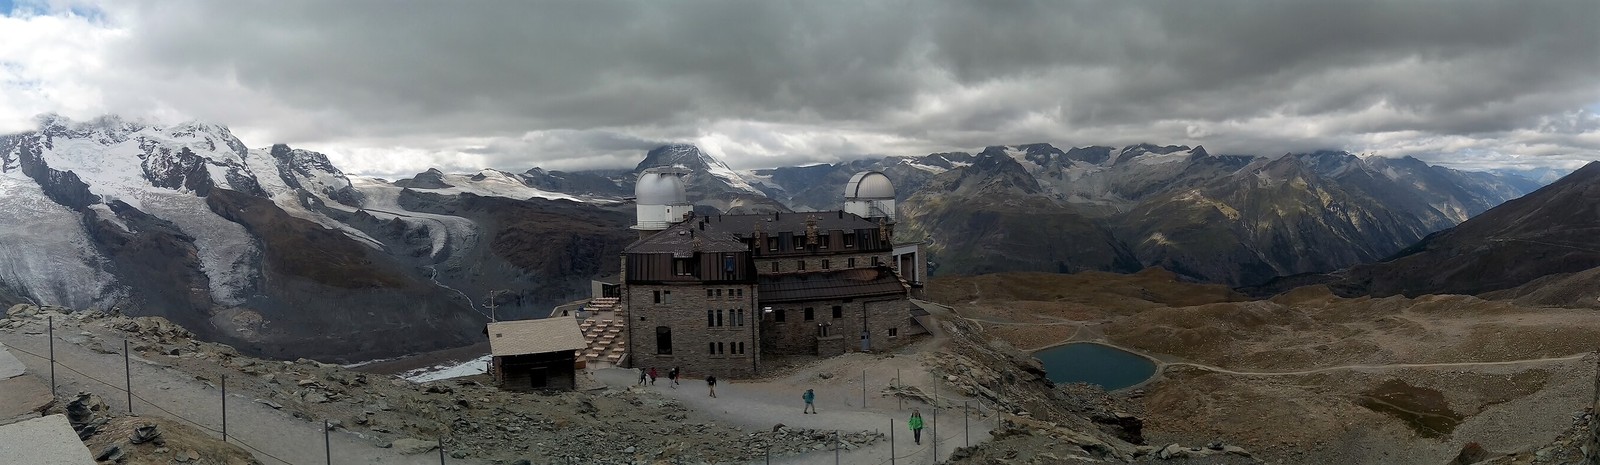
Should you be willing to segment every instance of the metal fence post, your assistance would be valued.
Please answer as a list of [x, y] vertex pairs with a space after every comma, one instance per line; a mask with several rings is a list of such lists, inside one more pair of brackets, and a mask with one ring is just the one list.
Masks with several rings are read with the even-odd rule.
[[445, 465], [445, 453], [444, 446], [442, 441], [443, 437], [437, 438], [438, 442], [439, 456], [440, 464]]
[[862, 400], [862, 408], [866, 410], [867, 404], [867, 371], [863, 370]]
[[834, 447], [835, 451], [835, 461], [836, 465], [840, 465], [840, 451], [842, 448], [842, 442], [839, 431], [837, 429], [835, 432], [835, 443]]
[[895, 426], [896, 420], [891, 419], [889, 428], [890, 434], [891, 458], [890, 459], [891, 465], [895, 464], [896, 457], [895, 446]]
[[227, 424], [227, 396], [226, 383], [227, 375], [223, 374], [220, 380], [222, 397], [222, 436], [225, 443], [228, 439]]
[[970, 420], [968, 410], [970, 401], [964, 401], [963, 406], [964, 428], [965, 443], [967, 447], [970, 447]]
[[329, 421], [325, 419], [324, 422], [325, 450], [326, 464], [331, 465], [332, 464], [331, 455], [331, 442]]
[[49, 341], [50, 371], [51, 393], [54, 398], [56, 394], [56, 381], [55, 368], [53, 327], [53, 316], [47, 316], [47, 337]]
[[128, 404], [128, 411], [131, 415], [133, 412], [133, 396], [131, 388], [131, 355], [129, 349], [129, 342], [125, 338], [124, 343], [125, 369], [127, 398]]

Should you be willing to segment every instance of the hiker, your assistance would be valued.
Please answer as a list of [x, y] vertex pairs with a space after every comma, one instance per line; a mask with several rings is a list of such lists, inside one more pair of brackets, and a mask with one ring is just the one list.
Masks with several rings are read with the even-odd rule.
[[920, 440], [921, 432], [924, 426], [922, 417], [919, 409], [914, 408], [908, 423], [909, 428], [911, 429], [914, 435], [914, 439], [916, 444], [920, 445]]
[[713, 398], [717, 397], [715, 391], [715, 387], [717, 380], [714, 375], [708, 375], [706, 378], [706, 382], [708, 386], [709, 392], [709, 396]]
[[815, 395], [813, 389], [807, 389], [802, 397], [805, 403], [805, 410], [803, 410], [803, 414], [816, 414], [816, 410], [814, 404]]
[[655, 385], [658, 374], [656, 367], [651, 367], [648, 373], [649, 379], [649, 383], [651, 386]]
[[679, 368], [675, 366], [668, 373], [669, 380], [671, 381], [672, 388], [675, 389], [679, 383], [680, 372]]
[[639, 380], [638, 385], [646, 385], [647, 381], [647, 372], [645, 368], [641, 367], [639, 369]]

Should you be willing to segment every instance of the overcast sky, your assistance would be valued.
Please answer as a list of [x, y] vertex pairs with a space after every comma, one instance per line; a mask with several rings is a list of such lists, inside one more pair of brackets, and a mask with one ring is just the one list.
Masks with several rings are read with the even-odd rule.
[[427, 2], [413, 1], [24, 1], [0, 0], [0, 133], [31, 129], [42, 112], [83, 119], [109, 113], [158, 121], [199, 120], [227, 125], [252, 148], [280, 142], [326, 153], [348, 172], [393, 176], [426, 170], [632, 167], [650, 147], [666, 142], [692, 142], [739, 169], [1040, 142], [1072, 146], [1138, 143], [1205, 145], [1213, 153], [1277, 154], [1323, 148], [1418, 158], [1457, 167], [1576, 165], [1600, 155], [1600, 0], [1192, 1], [1020, 2], [836, 1], [584, 1]]

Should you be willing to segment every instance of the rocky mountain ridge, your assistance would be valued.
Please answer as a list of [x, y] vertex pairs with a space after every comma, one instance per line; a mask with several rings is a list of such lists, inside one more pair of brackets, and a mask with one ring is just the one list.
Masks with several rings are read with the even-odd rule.
[[321, 154], [280, 145], [249, 150], [224, 127], [197, 123], [161, 127], [109, 117], [81, 123], [50, 116], [36, 130], [0, 137], [0, 268], [6, 298], [81, 308], [119, 309], [133, 315], [163, 316], [193, 329], [205, 339], [227, 342], [251, 354], [353, 361], [469, 344], [488, 318], [474, 298], [495, 289], [504, 316], [523, 317], [585, 293], [589, 278], [617, 268], [612, 256], [630, 239], [625, 229], [632, 217], [610, 204], [531, 188], [512, 174], [489, 170], [472, 175], [439, 175], [437, 184], [410, 188], [348, 177]]
[[1452, 228], [1441, 230], [1377, 263], [1363, 264], [1330, 273], [1286, 277], [1250, 291], [1257, 294], [1273, 294], [1300, 285], [1324, 283], [1343, 296], [1369, 295], [1378, 296], [1401, 295], [1413, 297], [1425, 294], [1483, 294], [1498, 291], [1498, 297], [1528, 299], [1537, 304], [1593, 307], [1588, 297], [1596, 276], [1591, 270], [1600, 266], [1600, 249], [1595, 246], [1594, 235], [1600, 226], [1600, 162], [1593, 162], [1530, 194], [1495, 207]]
[[[82, 122], [46, 116], [37, 130], [0, 137], [0, 233], [0, 302], [30, 301], [75, 307], [126, 308], [133, 314], [161, 315], [248, 351], [281, 356], [369, 357], [467, 343], [487, 317], [477, 298], [498, 289], [496, 303], [511, 317], [541, 316], [536, 311], [585, 295], [589, 278], [616, 270], [615, 255], [630, 239], [632, 179], [645, 168], [672, 166], [685, 170], [690, 199], [708, 213], [837, 209], [843, 184], [858, 170], [882, 170], [897, 184], [903, 236], [925, 242], [940, 273], [1103, 270], [1125, 272], [1161, 265], [1191, 279], [1237, 284], [1375, 260], [1533, 187], [1526, 179], [1434, 168], [1414, 159], [1362, 158], [1338, 151], [1271, 158], [1211, 154], [1202, 147], [1141, 145], [1060, 149], [1048, 144], [989, 147], [975, 154], [953, 152], [739, 172], [692, 145], [674, 144], [651, 149], [633, 170], [426, 172], [398, 181], [347, 176], [323, 154], [280, 144], [251, 150], [223, 126], [200, 123], [161, 126], [108, 117]], [[354, 339], [311, 329], [326, 326], [375, 336]]]

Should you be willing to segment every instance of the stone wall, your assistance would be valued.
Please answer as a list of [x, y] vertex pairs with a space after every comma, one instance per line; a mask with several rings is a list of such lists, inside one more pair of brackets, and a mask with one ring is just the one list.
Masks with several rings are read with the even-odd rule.
[[[697, 376], [712, 374], [722, 377], [749, 377], [757, 372], [760, 345], [755, 338], [759, 311], [754, 304], [756, 285], [658, 284], [654, 285], [630, 284], [624, 288], [624, 299], [628, 316], [629, 367], [656, 367], [663, 377], [672, 366], [680, 367], [685, 373]], [[658, 327], [669, 327], [671, 335], [671, 354], [658, 354]], [[661, 304], [654, 301], [657, 291], [670, 293]], [[716, 320], [716, 311], [721, 311], [720, 325], [708, 320], [707, 310], [713, 311], [710, 320]], [[743, 313], [743, 325], [739, 324], [739, 313]], [[741, 343], [744, 350], [743, 354], [737, 353]]]
[[[874, 299], [840, 299], [769, 305], [774, 309], [773, 313], [764, 315], [762, 330], [763, 348], [773, 354], [833, 356], [862, 349], [862, 331], [866, 330], [870, 339], [869, 350], [879, 351], [897, 347], [907, 339], [910, 323], [907, 300], [897, 297], [881, 297]], [[834, 318], [833, 306], [840, 306], [840, 317]], [[811, 309], [812, 319], [805, 319], [807, 307]], [[776, 321], [780, 311], [785, 321]], [[826, 338], [827, 342], [819, 345], [819, 338]], [[843, 342], [832, 342], [839, 337]], [[895, 336], [889, 336], [892, 328]]]

